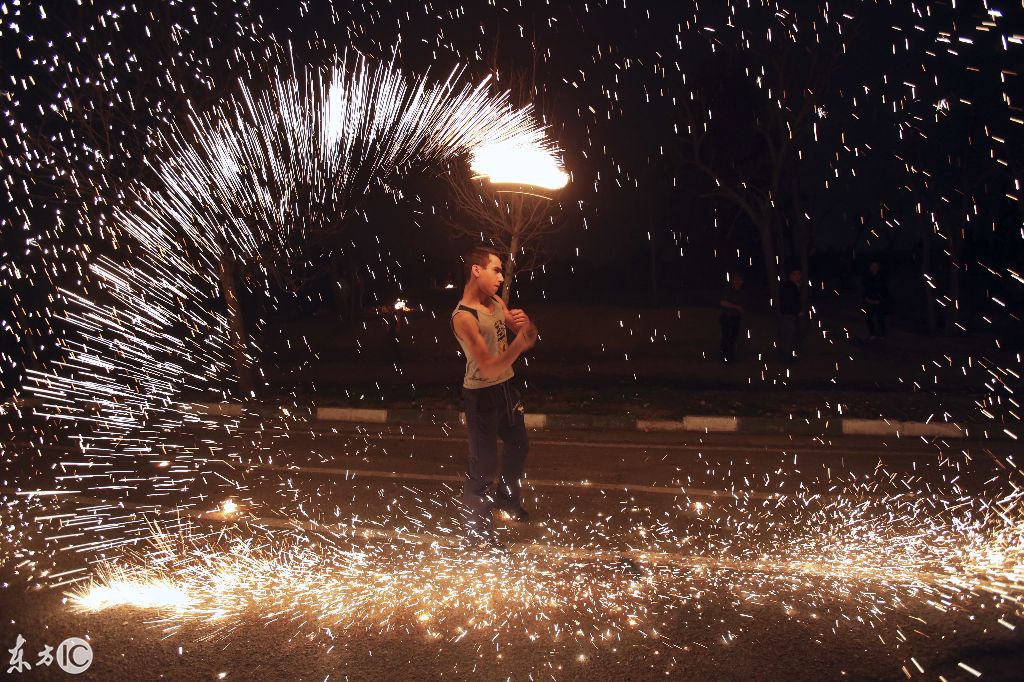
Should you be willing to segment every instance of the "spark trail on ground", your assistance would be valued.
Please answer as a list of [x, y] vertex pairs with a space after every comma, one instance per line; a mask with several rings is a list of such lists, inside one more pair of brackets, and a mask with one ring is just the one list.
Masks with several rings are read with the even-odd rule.
[[[762, 522], [778, 533], [771, 542], [760, 537], [755, 523], [718, 542], [639, 522], [617, 533], [599, 523], [585, 528], [570, 520], [548, 523], [544, 542], [519, 543], [502, 552], [466, 551], [451, 534], [398, 532], [398, 518], [367, 525], [341, 529], [329, 524], [252, 521], [230, 526], [221, 536], [153, 533], [149, 547], [133, 550], [122, 560], [101, 565], [92, 581], [71, 591], [73, 606], [91, 612], [122, 606], [155, 610], [160, 625], [169, 632], [189, 628], [206, 637], [219, 637], [248, 621], [286, 620], [297, 624], [301, 637], [331, 639], [355, 628], [375, 634], [413, 627], [428, 636], [458, 641], [471, 632], [594, 643], [640, 629], [655, 636], [671, 610], [697, 611], [705, 592], [726, 593], [748, 605], [786, 605], [785, 610], [837, 611], [847, 618], [880, 623], [913, 602], [939, 610], [967, 608], [964, 595], [989, 592], [1016, 600], [1024, 589], [1024, 539], [1020, 523], [994, 527], [985, 516], [965, 507], [942, 521], [928, 508], [933, 502], [877, 500], [878, 511], [852, 510], [847, 502], [790, 501], [783, 506], [812, 508], [811, 518], [784, 538], [787, 521]], [[756, 514], [738, 504], [715, 523], [742, 525]]]

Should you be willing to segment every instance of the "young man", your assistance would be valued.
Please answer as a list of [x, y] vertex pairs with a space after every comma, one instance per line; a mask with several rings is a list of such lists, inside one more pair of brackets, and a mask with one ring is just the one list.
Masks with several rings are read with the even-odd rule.
[[886, 337], [886, 324], [885, 317], [888, 311], [890, 300], [889, 289], [879, 262], [873, 260], [869, 266], [869, 270], [863, 281], [863, 304], [869, 332], [869, 341], [875, 341]]
[[745, 300], [742, 291], [744, 281], [742, 273], [732, 272], [729, 284], [724, 290], [720, 298], [721, 355], [723, 362], [730, 363], [735, 362], [736, 347], [740, 329]]
[[787, 279], [780, 285], [780, 302], [779, 306], [780, 318], [779, 344], [780, 360], [787, 365], [796, 362], [797, 356], [797, 344], [799, 333], [799, 324], [803, 311], [799, 288], [802, 277], [800, 268], [789, 268]]
[[[528, 442], [520, 393], [509, 383], [513, 376], [512, 363], [536, 343], [538, 331], [523, 310], [508, 310], [497, 293], [503, 281], [502, 262], [496, 251], [485, 247], [475, 247], [464, 256], [466, 281], [462, 297], [451, 316], [452, 328], [466, 358], [462, 398], [468, 431], [469, 453], [463, 498], [467, 522], [467, 535], [470, 542], [493, 542], [494, 536], [491, 509], [501, 509], [520, 522], [529, 520], [520, 500], [520, 482], [528, 449]], [[500, 478], [491, 490], [498, 469], [497, 446], [498, 436], [504, 443]], [[509, 344], [508, 329], [517, 334]]]

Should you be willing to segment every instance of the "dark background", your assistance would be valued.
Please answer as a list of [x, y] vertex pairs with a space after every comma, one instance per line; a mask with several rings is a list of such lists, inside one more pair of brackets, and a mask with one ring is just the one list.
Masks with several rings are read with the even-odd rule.
[[[257, 90], [281, 64], [327, 64], [346, 50], [395, 61], [410, 72], [443, 75], [462, 64], [469, 79], [508, 74], [533, 69], [532, 101], [561, 148], [573, 182], [559, 195], [566, 225], [542, 247], [548, 264], [516, 281], [520, 302], [608, 302], [634, 307], [713, 305], [728, 270], [743, 269], [753, 305], [767, 307], [779, 272], [800, 260], [790, 232], [801, 219], [810, 226], [807, 252], [812, 300], [854, 292], [870, 259], [885, 265], [900, 313], [912, 327], [950, 334], [973, 333], [1019, 345], [1021, 229], [1020, 178], [1019, 42], [1011, 31], [1019, 17], [989, 13], [982, 3], [932, 3], [928, 8], [860, 2], [747, 7], [737, 3], [474, 3], [453, 8], [415, 3], [172, 3], [136, 8], [103, 2], [9, 8], [0, 40], [5, 71], [3, 255], [3, 381], [7, 393], [21, 384], [25, 367], [39, 367], [55, 357], [64, 332], [53, 290], [87, 276], [77, 262], [104, 253], [130, 260], [131, 244], [119, 239], [108, 209], [123, 198], [125, 184], [146, 174], [145, 153], [175, 118], [216, 106], [245, 83]], [[242, 293], [256, 335], [332, 306], [331, 288], [358, 270], [367, 276], [362, 309], [425, 293], [459, 277], [459, 255], [468, 242], [452, 238], [443, 169], [411, 167], [383, 181], [350, 212], [342, 234], [310, 256], [313, 273], [296, 293], [257, 285]], [[762, 131], [792, 121], [800, 104], [813, 99], [816, 114], [793, 128], [792, 158], [783, 168], [773, 216], [778, 263], [765, 263], [755, 223], [690, 162], [688, 116], [704, 113], [694, 98], [713, 110], [705, 151], [714, 156], [715, 171], [727, 186], [762, 182], [772, 170]], [[837, 54], [833, 68], [815, 75], [816, 55]], [[61, 115], [51, 106], [66, 99], [76, 103]]]

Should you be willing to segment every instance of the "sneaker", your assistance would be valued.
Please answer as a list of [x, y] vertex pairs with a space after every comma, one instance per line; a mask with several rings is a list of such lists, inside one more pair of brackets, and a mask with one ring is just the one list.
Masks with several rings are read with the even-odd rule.
[[527, 524], [529, 523], [530, 519], [529, 513], [522, 507], [517, 507], [511, 510], [504, 510], [511, 520], [518, 523]]
[[502, 507], [496, 506], [492, 508], [497, 511], [507, 519], [516, 523], [528, 524], [530, 517], [528, 512], [522, 507], [517, 505], [518, 506]]

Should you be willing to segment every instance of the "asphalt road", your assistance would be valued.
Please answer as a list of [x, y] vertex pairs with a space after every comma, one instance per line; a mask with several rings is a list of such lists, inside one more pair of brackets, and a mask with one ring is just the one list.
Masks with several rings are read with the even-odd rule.
[[[1012, 444], [928, 442], [921, 440], [677, 434], [533, 432], [525, 490], [531, 525], [497, 519], [503, 551], [470, 550], [460, 544], [457, 517], [465, 447], [460, 427], [323, 426], [285, 429], [225, 422], [216, 429], [176, 434], [151, 451], [77, 452], [70, 442], [40, 447], [22, 430], [6, 447], [4, 581], [0, 643], [10, 650], [21, 633], [31, 671], [8, 673], [12, 679], [386, 679], [978, 679], [1018, 679], [1021, 666], [1019, 536], [996, 536], [977, 520], [1018, 481]], [[120, 607], [77, 611], [66, 593], [117, 555], [126, 569], [179, 586], [191, 599], [187, 609]], [[93, 649], [93, 664], [77, 677], [37, 662], [44, 643], [54, 647], [68, 637], [86, 637]], [[70, 489], [74, 494], [26, 496], [27, 491]], [[148, 541], [158, 531], [166, 540], [157, 547]], [[221, 514], [229, 498], [238, 510]]]

